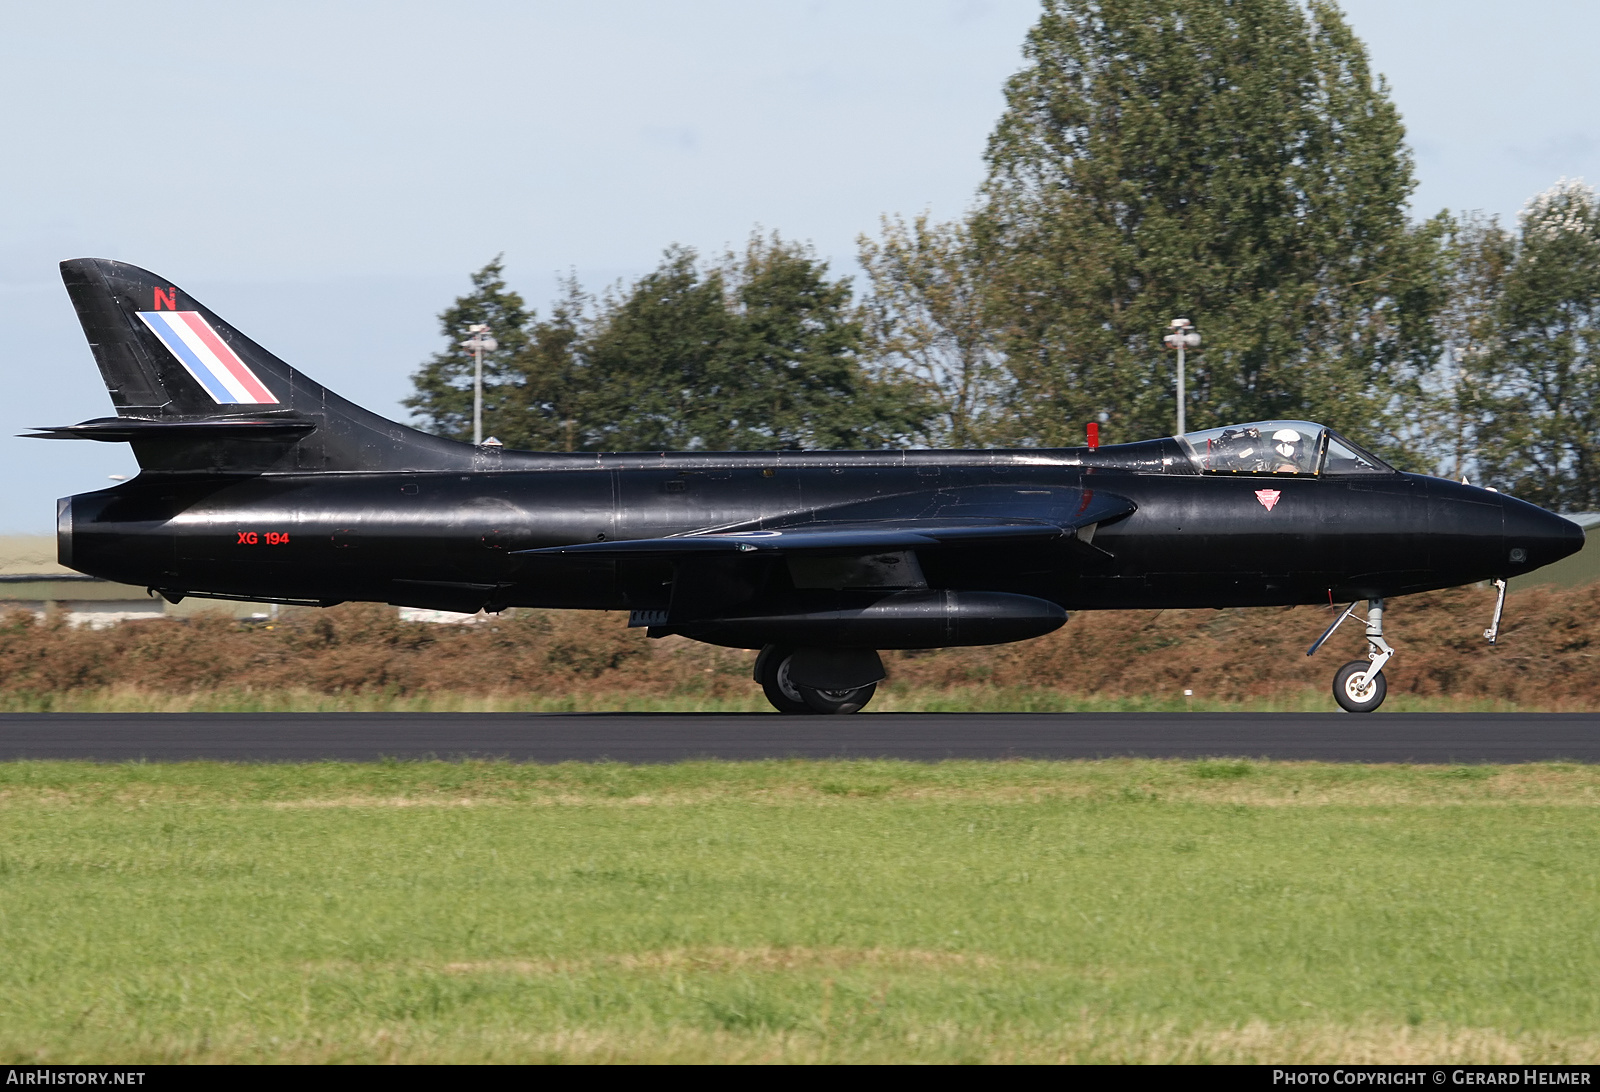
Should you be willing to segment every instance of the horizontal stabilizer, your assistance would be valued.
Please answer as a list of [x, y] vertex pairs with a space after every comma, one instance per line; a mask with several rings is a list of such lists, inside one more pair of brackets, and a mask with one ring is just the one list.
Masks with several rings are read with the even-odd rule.
[[234, 439], [287, 440], [299, 438], [315, 430], [316, 424], [306, 419], [253, 417], [245, 418], [216, 417], [196, 419], [171, 418], [154, 420], [128, 417], [94, 419], [73, 425], [36, 428], [24, 438], [61, 439], [83, 439], [111, 442], [169, 439]]

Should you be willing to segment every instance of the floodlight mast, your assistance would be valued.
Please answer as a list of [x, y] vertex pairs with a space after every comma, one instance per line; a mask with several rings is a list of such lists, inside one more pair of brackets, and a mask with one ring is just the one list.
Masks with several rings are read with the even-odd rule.
[[473, 324], [468, 327], [469, 338], [464, 340], [459, 344], [472, 350], [474, 358], [473, 445], [483, 444], [482, 425], [483, 386], [482, 355], [484, 351], [494, 352], [498, 347], [497, 340], [488, 334], [489, 326], [485, 324]]
[[1186, 365], [1185, 348], [1198, 347], [1201, 342], [1200, 334], [1187, 318], [1175, 318], [1169, 324], [1171, 332], [1163, 337], [1164, 344], [1177, 350], [1177, 392], [1176, 435], [1182, 436], [1186, 431]]

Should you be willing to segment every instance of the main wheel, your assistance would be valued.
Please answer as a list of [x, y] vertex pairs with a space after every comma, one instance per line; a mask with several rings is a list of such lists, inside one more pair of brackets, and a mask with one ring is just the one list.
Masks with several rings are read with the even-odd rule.
[[859, 688], [844, 690], [820, 690], [794, 684], [811, 711], [823, 714], [845, 714], [857, 712], [867, 704], [875, 694], [876, 682]]
[[1332, 689], [1336, 701], [1346, 711], [1356, 713], [1375, 711], [1386, 698], [1386, 680], [1381, 670], [1362, 687], [1360, 676], [1370, 668], [1371, 664], [1367, 661], [1358, 660], [1347, 663], [1339, 669], [1334, 678]]
[[783, 646], [767, 645], [760, 653], [755, 668], [756, 679], [760, 684], [768, 700], [778, 712], [789, 714], [808, 714], [814, 711], [807, 701], [801, 689], [788, 676], [788, 662], [795, 649]]

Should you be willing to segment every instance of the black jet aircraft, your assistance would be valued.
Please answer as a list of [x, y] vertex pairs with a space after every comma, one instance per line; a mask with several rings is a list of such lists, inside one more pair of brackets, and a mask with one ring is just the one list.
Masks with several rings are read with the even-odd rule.
[[64, 261], [62, 275], [118, 415], [35, 431], [41, 437], [130, 443], [142, 470], [131, 482], [59, 501], [59, 558], [66, 566], [113, 581], [149, 587], [170, 601], [199, 597], [325, 606], [355, 600], [464, 612], [524, 607], [629, 611], [629, 625], [724, 646], [760, 649], [754, 675], [781, 712], [852, 712], [867, 704], [884, 672], [878, 651], [1021, 641], [1056, 630], [1074, 609], [1241, 607], [1354, 601], [1316, 645], [1365, 601], [1369, 657], [1339, 668], [1333, 694], [1348, 711], [1374, 710], [1385, 697], [1383, 603], [1390, 597], [1486, 580], [1500, 582], [1490, 639], [1497, 628], [1505, 581], [1579, 550], [1584, 532], [1570, 521], [1493, 490], [1397, 471], [1344, 436], [1308, 421], [1259, 422], [1128, 444], [1057, 449], [591, 453], [524, 452], [448, 440], [395, 423], [341, 398], [255, 344], [181, 289], [142, 269], [111, 260]]

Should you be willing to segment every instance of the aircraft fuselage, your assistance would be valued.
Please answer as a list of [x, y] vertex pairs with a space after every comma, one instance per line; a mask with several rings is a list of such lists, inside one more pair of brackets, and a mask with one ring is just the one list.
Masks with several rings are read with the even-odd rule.
[[[1569, 522], [1509, 496], [1436, 478], [1400, 473], [1343, 478], [1195, 473], [1174, 440], [1159, 440], [1110, 448], [1024, 451], [695, 453], [579, 455], [492, 452], [473, 472], [151, 476], [62, 502], [62, 560], [84, 572], [165, 592], [311, 601], [368, 600], [469, 610], [518, 606], [626, 610], [665, 609], [672, 574], [659, 563], [595, 557], [531, 557], [521, 551], [597, 542], [664, 538], [713, 529], [745, 531], [787, 526], [851, 504], [883, 498], [988, 487], [1026, 498], [1031, 491], [1067, 487], [1127, 497], [1136, 510], [1071, 540], [1005, 548], [958, 546], [916, 552], [927, 587], [1013, 592], [1077, 609], [1261, 606], [1389, 597], [1531, 571], [1578, 548], [1583, 533]], [[777, 564], [754, 578], [745, 606], [775, 597], [791, 602], [809, 598]]]

